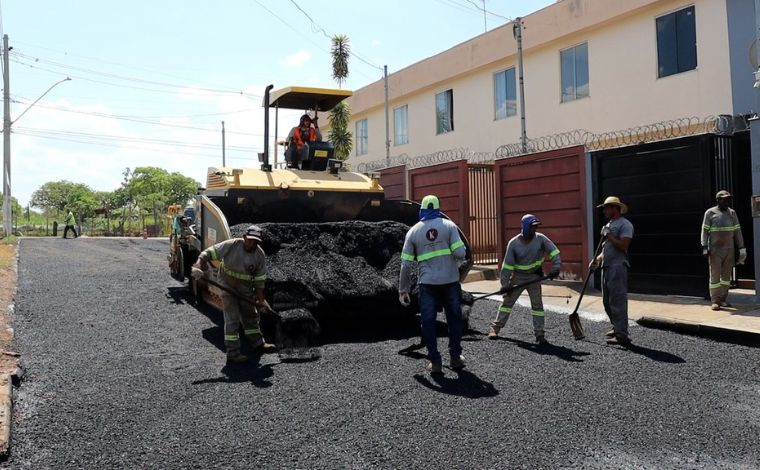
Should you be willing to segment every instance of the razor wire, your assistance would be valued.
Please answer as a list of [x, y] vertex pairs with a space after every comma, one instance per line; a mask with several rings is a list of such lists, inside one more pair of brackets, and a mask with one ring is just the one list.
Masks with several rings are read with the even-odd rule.
[[466, 160], [472, 163], [482, 163], [493, 162], [495, 158], [495, 154], [491, 152], [474, 152], [465, 147], [459, 147], [411, 157], [405, 153], [385, 159], [381, 159], [357, 164], [357, 171], [361, 173], [367, 173], [387, 168], [404, 165], [411, 169], [462, 160]]
[[743, 128], [737, 117], [728, 115], [702, 117], [688, 117], [669, 120], [613, 131], [594, 133], [582, 129], [548, 135], [532, 139], [528, 139], [525, 146], [518, 142], [499, 146], [495, 152], [498, 159], [582, 145], [589, 150], [595, 151], [641, 144], [707, 133], [726, 135]]

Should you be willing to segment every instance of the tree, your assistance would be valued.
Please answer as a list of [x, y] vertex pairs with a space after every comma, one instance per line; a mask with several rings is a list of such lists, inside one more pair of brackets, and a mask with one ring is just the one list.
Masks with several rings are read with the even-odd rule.
[[[191, 178], [183, 176], [179, 173], [168, 173], [165, 169], [154, 167], [137, 167], [130, 175], [127, 185], [128, 192], [140, 208], [152, 211], [154, 218], [154, 223], [158, 223], [163, 210], [167, 205], [175, 202], [185, 204], [195, 193], [200, 184]], [[145, 214], [143, 211], [143, 223]]]
[[[350, 117], [350, 108], [345, 102], [341, 102], [330, 111], [329, 115], [330, 129], [328, 138], [335, 148], [335, 156], [341, 160], [346, 160], [350, 155], [352, 149], [353, 139], [352, 133], [349, 129]], [[336, 35], [331, 38], [332, 45], [331, 49], [333, 76], [340, 88], [349, 74], [348, 63], [350, 55], [350, 41], [348, 37], [344, 35]]]
[[80, 220], [85, 217], [91, 217], [97, 205], [93, 190], [87, 185], [80, 183], [74, 183], [66, 180], [62, 180], [57, 182], [49, 182], [44, 184], [32, 194], [30, 201], [31, 206], [56, 212], [68, 209], [77, 214]]

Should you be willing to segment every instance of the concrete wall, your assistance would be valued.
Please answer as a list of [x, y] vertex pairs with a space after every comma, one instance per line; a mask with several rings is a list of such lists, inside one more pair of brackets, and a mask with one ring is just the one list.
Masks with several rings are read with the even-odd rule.
[[757, 90], [753, 88], [754, 80], [754, 70], [750, 61], [750, 48], [755, 38], [755, 15], [760, 13], [755, 11], [755, 4], [750, 0], [726, 0], [729, 46], [729, 53], [731, 72], [731, 83], [733, 107], [733, 114], [746, 114], [752, 112], [760, 112], [755, 103]]
[[[528, 138], [580, 129], [599, 133], [683, 117], [701, 117], [732, 112], [735, 107], [731, 86], [727, 8], [725, 0], [563, 0], [524, 18], [526, 118]], [[390, 78], [391, 137], [393, 133], [392, 108], [408, 104], [409, 144], [391, 147], [391, 155], [407, 154], [414, 156], [457, 147], [467, 147], [474, 151], [492, 152], [500, 145], [519, 141], [520, 121], [518, 115], [494, 121], [493, 74], [516, 64], [516, 51], [510, 23], [393, 74]], [[655, 17], [695, 4], [698, 69], [658, 79]], [[368, 154], [359, 158], [352, 157], [352, 163], [379, 159], [385, 156], [382, 85], [381, 81], [356, 91], [351, 102], [354, 120], [368, 118], [369, 137]], [[590, 97], [566, 103], [560, 103], [560, 50], [583, 42], [588, 42]], [[435, 93], [453, 88], [454, 100], [454, 132], [435, 135]]]

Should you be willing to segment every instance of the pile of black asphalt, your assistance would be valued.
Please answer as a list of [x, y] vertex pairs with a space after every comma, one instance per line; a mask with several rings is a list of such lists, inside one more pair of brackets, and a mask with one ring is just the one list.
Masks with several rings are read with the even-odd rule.
[[756, 468], [760, 458], [757, 436], [760, 432], [760, 349], [632, 326], [633, 348], [606, 346], [603, 336], [610, 324], [585, 321], [586, 341], [573, 340], [566, 316], [546, 309], [548, 347], [534, 345], [529, 309], [517, 306], [499, 341], [487, 340], [484, 335], [499, 303], [487, 300], [475, 303], [463, 348], [467, 367], [458, 374], [448, 368], [444, 322], [439, 322], [439, 346], [444, 356], [444, 375], [432, 378], [425, 370], [424, 350], [398, 354], [416, 341], [420, 326], [414, 315], [346, 316], [322, 322], [324, 342], [320, 361], [286, 363], [275, 354], [256, 357], [247, 366], [225, 366], [221, 313], [194, 302], [186, 287], [170, 277], [166, 259], [169, 244], [162, 240], [22, 239], [20, 245], [16, 307], [11, 319], [26, 375], [15, 391], [11, 456], [5, 467], [23, 469], [58, 468], [490, 468]]

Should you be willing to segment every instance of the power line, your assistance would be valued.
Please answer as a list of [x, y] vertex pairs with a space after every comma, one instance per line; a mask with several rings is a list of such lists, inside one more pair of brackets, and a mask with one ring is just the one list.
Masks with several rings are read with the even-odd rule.
[[[502, 15], [493, 12], [486, 9], [484, 3], [483, 6], [482, 5], [472, 0], [463, 0], [474, 6], [478, 11], [487, 13], [488, 14], [497, 18], [503, 19], [507, 21], [512, 21], [512, 19]], [[456, 0], [451, 0], [454, 1]]]

